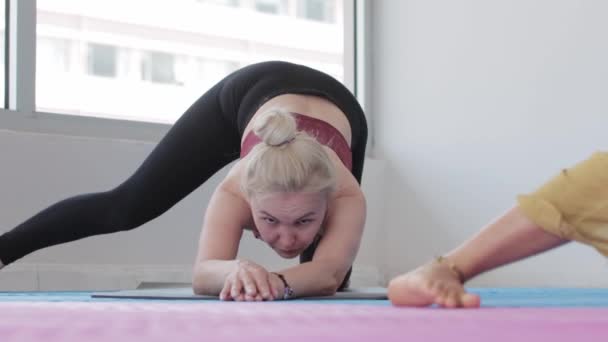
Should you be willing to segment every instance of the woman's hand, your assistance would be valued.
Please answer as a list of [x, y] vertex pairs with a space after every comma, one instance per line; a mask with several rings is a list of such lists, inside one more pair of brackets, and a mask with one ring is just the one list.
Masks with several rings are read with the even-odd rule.
[[251, 301], [257, 301], [282, 299], [283, 287], [282, 281], [275, 275], [269, 272], [261, 266], [251, 261], [245, 260], [237, 260], [236, 267], [228, 275], [225, 279], [224, 285], [219, 296], [220, 300]]

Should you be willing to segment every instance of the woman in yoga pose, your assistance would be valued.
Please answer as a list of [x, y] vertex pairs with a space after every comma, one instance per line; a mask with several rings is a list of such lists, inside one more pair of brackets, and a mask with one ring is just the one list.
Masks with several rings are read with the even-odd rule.
[[[287, 62], [264, 62], [245, 67], [229, 75], [200, 97], [180, 118], [131, 177], [113, 189], [104, 192], [80, 195], [58, 202], [0, 236], [0, 268], [39, 249], [91, 236], [134, 229], [164, 213], [227, 164], [239, 158], [213, 194], [205, 214], [193, 276], [193, 288], [196, 294], [218, 295], [224, 300], [271, 300], [313, 295], [329, 295], [347, 286], [352, 264], [358, 251], [365, 220], [365, 199], [360, 189], [367, 135], [365, 116], [354, 96], [338, 81], [320, 71]], [[301, 257], [299, 265], [274, 273], [253, 261], [236, 259], [240, 239], [246, 231], [265, 242], [283, 258]]]

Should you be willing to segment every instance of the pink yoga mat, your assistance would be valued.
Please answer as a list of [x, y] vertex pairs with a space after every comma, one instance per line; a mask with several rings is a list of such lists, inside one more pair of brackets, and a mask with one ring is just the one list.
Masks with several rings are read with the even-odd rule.
[[334, 304], [273, 303], [227, 303], [215, 302], [193, 303], [105, 302], [64, 302], [60, 303], [42, 302], [0, 303], [0, 341], [4, 342], [141, 341], [183, 342], [196, 341], [291, 341], [423, 341], [430, 342], [473, 341], [500, 342], [525, 341], [576, 342], [608, 341], [608, 309], [552, 308], [508, 308], [456, 310], [438, 309], [408, 309], [380, 306]]

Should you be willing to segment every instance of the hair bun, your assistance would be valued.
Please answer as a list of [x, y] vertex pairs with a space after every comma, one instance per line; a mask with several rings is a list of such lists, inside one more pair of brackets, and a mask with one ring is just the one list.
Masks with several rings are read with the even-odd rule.
[[288, 111], [281, 109], [272, 109], [263, 113], [257, 118], [253, 127], [254, 133], [266, 144], [270, 146], [277, 147], [285, 145], [291, 142], [295, 139], [297, 131], [296, 121], [293, 115]]
[[297, 128], [295, 115], [283, 109], [273, 109], [256, 115], [253, 124], [253, 131], [263, 142], [255, 145], [247, 155], [245, 170], [242, 174], [241, 188], [249, 197], [258, 194], [282, 192], [320, 192], [327, 194], [336, 188], [336, 176], [335, 167], [324, 147], [314, 138], [304, 132], [297, 132]]

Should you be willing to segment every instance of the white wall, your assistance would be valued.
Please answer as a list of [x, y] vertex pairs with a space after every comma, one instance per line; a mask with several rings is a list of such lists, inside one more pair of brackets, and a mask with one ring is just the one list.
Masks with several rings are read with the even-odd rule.
[[[38, 251], [0, 271], [0, 290], [70, 290], [132, 288], [142, 281], [189, 281], [204, 211], [211, 193], [227, 170], [223, 170], [164, 215], [136, 230], [91, 238]], [[153, 148], [156, 143], [130, 140], [80, 137], [7, 130], [0, 130], [0, 232], [7, 231], [40, 210], [60, 200], [77, 194], [108, 190], [121, 182], [133, 172]], [[374, 220], [378, 220], [379, 192], [380, 186], [370, 185], [370, 181], [381, 179], [372, 173], [381, 174], [382, 163], [370, 159], [366, 172], [373, 175], [366, 178], [364, 186], [370, 197], [370, 225], [356, 263], [353, 280], [355, 284], [377, 284], [379, 277], [375, 245]], [[277, 256], [268, 248], [246, 234], [239, 253], [274, 269], [291, 264]]]
[[[388, 251], [380, 264], [389, 277], [406, 270], [454, 247], [513, 204], [515, 195], [532, 190], [559, 170], [585, 158], [593, 152], [608, 147], [608, 95], [608, 43], [606, 39], [608, 2], [600, 0], [373, 0], [372, 5], [372, 108], [376, 138], [375, 155], [386, 161], [386, 169], [391, 191], [387, 193], [382, 249]], [[605, 259], [588, 247], [572, 244], [554, 251], [484, 275], [473, 281], [471, 285], [607, 286], [608, 278]]]

